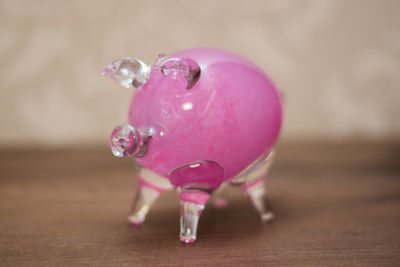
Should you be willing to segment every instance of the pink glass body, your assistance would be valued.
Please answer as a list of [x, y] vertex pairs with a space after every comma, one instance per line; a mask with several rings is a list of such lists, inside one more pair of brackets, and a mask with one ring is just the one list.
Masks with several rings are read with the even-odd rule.
[[187, 91], [184, 76], [164, 75], [153, 67], [146, 83], [137, 89], [131, 102], [128, 123], [140, 131], [150, 131], [151, 135], [146, 156], [136, 159], [140, 165], [168, 178], [175, 187], [185, 188], [186, 185], [195, 183], [210, 186], [213, 190], [219, 187], [221, 183], [230, 180], [261, 156], [269, 153], [277, 139], [282, 124], [282, 105], [280, 93], [271, 80], [259, 67], [244, 58], [221, 50], [211, 49], [192, 49], [175, 53], [170, 57], [190, 58], [199, 65], [201, 72], [199, 80]]

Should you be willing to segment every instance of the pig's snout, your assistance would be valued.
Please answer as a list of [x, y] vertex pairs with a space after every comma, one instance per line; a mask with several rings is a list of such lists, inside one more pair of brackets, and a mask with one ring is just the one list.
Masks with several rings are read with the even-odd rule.
[[123, 124], [118, 126], [112, 131], [110, 139], [110, 146], [113, 154], [118, 157], [126, 157], [130, 156], [137, 157], [143, 157], [146, 155], [147, 151], [148, 142], [151, 137], [151, 134], [144, 131], [139, 131], [134, 127], [129, 124]]

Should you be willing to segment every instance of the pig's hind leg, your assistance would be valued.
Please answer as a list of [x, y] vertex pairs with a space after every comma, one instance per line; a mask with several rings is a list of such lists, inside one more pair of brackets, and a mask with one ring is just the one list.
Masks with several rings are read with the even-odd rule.
[[254, 167], [249, 169], [239, 180], [235, 182], [235, 180], [231, 183], [234, 185], [240, 185], [242, 190], [248, 198], [252, 204], [259, 214], [262, 221], [265, 222], [270, 222], [275, 218], [268, 200], [266, 196], [266, 192], [265, 185], [264, 181], [272, 163], [274, 158], [274, 151], [271, 151], [269, 155], [259, 162]]
[[228, 201], [224, 198], [223, 193], [226, 188], [229, 184], [227, 183], [222, 183], [220, 187], [212, 194], [212, 203], [215, 208], [220, 209], [226, 208], [228, 205]]

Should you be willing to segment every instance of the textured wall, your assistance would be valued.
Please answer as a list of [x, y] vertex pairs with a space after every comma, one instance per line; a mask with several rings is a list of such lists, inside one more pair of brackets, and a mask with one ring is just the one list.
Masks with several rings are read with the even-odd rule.
[[244, 55], [254, 61], [269, 73], [286, 95], [285, 120], [283, 140], [304, 139], [320, 139], [339, 140], [347, 138], [400, 139], [400, 33], [400, 1], [356, 1], [334, 0], [296, 1], [109, 1], [24, 1], [10, 0], [0, 2], [0, 108], [0, 146], [21, 145], [59, 145], [87, 143], [105, 143], [112, 128], [124, 120], [131, 91], [120, 87], [99, 74], [101, 66], [123, 55], [140, 57], [151, 64], [157, 54], [193, 47], [219, 47]]

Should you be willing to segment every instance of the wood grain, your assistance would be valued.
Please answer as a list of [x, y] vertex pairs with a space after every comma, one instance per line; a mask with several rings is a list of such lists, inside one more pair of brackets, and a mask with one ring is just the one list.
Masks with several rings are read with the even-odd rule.
[[127, 224], [126, 218], [135, 190], [137, 169], [131, 160], [114, 158], [106, 149], [62, 150], [9, 150], [0, 152], [0, 266], [71, 266], [84, 265], [107, 266], [177, 266], [181, 265], [220, 266], [400, 266], [400, 146], [396, 144], [291, 144], [280, 147], [267, 184], [276, 219], [271, 225], [261, 225], [255, 212], [236, 187], [226, 191], [226, 196], [231, 203], [225, 210], [219, 210], [208, 204], [201, 218], [197, 243], [187, 245], [178, 241], [179, 214], [178, 201], [175, 192], [168, 192], [162, 196], [151, 211], [145, 224], [139, 228]]

